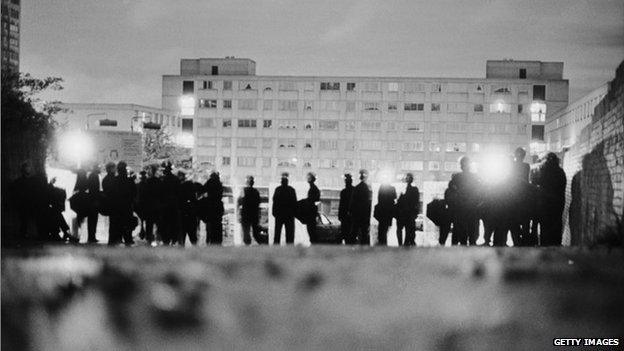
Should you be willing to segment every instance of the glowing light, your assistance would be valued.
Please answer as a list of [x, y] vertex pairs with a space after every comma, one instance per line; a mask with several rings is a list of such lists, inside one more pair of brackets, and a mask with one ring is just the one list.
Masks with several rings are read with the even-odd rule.
[[59, 136], [59, 152], [61, 156], [75, 162], [79, 165], [93, 155], [94, 148], [92, 140], [84, 133], [78, 130], [69, 132], [68, 132]]
[[390, 183], [394, 178], [394, 171], [389, 168], [385, 168], [380, 170], [377, 174], [378, 181], [382, 183]]
[[181, 110], [181, 115], [187, 116], [191, 115], [190, 116], [194, 115], [195, 109], [195, 101], [194, 97], [186, 95], [180, 98], [179, 103]]
[[294, 157], [290, 160], [292, 160], [292, 162], [296, 163], [298, 160], [296, 157]]
[[546, 104], [545, 103], [537, 102], [533, 102], [530, 107], [531, 115], [531, 120], [534, 122], [544, 122], [545, 120], [546, 108]]
[[190, 133], [182, 133], [178, 135], [177, 139], [177, 143], [184, 147], [188, 148], [192, 148], [194, 145], [194, 136]]
[[486, 181], [491, 182], [500, 182], [505, 180], [510, 175], [511, 169], [511, 159], [503, 154], [488, 154], [483, 158], [479, 164], [479, 171], [481, 175]]

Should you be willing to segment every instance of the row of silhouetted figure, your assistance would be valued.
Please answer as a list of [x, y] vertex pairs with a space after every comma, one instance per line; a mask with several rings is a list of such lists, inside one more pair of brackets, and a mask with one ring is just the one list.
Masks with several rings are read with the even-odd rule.
[[[134, 245], [133, 233], [140, 226], [139, 237], [150, 245], [185, 245], [187, 238], [193, 245], [197, 244], [200, 221], [204, 223], [207, 245], [221, 245], [223, 241], [224, 187], [217, 172], [212, 172], [204, 184], [190, 180], [184, 171], [173, 172], [171, 163], [149, 166], [136, 177], [128, 174], [126, 162], [106, 163], [105, 174], [100, 180], [100, 166], [94, 165], [89, 172], [78, 169], [73, 193], [69, 200], [71, 209], [76, 213], [71, 230], [64, 218], [66, 191], [55, 186], [55, 178], [49, 182], [30, 175], [30, 166], [25, 163], [22, 167], [22, 175], [12, 185], [12, 201], [19, 214], [21, 238], [25, 237], [28, 223], [35, 223], [39, 238], [48, 241], [79, 242], [79, 228], [87, 222], [88, 243], [97, 243], [96, 232], [99, 216], [109, 217], [108, 245]], [[561, 245], [562, 216], [566, 178], [556, 154], [548, 154], [542, 165], [533, 172], [524, 160], [525, 150], [518, 148], [513, 157], [501, 161], [500, 167], [510, 170], [507, 177], [496, 179], [475, 172], [469, 157], [462, 157], [459, 162], [462, 171], [453, 175], [443, 198], [434, 200], [427, 205], [427, 215], [439, 229], [439, 244], [444, 246], [450, 233], [452, 245], [476, 245], [480, 235], [480, 221], [483, 221], [483, 245], [505, 246], [510, 232], [514, 246]], [[363, 169], [358, 172], [359, 183], [354, 186], [352, 174], [344, 174], [345, 187], [341, 190], [338, 210], [339, 232], [329, 240], [318, 231], [320, 193], [314, 173], [307, 173], [308, 190], [306, 198], [298, 200], [295, 189], [289, 185], [289, 173], [282, 173], [280, 183], [273, 192], [271, 212], [274, 218], [273, 244], [281, 244], [283, 230], [286, 244], [294, 244], [296, 219], [305, 226], [311, 244], [326, 244], [371, 245], [370, 227], [372, 214], [378, 225], [376, 245], [388, 245], [388, 232], [395, 220], [398, 246], [416, 246], [416, 220], [420, 212], [420, 193], [410, 172], [404, 176], [405, 187], [399, 192], [389, 183], [380, 184], [376, 206], [372, 207], [373, 191], [368, 180], [369, 172]], [[239, 219], [244, 244], [249, 245], [254, 240], [259, 244], [269, 244], [268, 230], [261, 230], [261, 195], [254, 185], [254, 176], [247, 176], [246, 184], [237, 200]]]

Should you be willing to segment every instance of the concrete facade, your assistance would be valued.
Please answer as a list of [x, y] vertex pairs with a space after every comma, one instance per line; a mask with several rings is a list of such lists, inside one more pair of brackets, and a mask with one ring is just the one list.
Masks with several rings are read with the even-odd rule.
[[20, 0], [1, 0], [1, 25], [2, 29], [1, 40], [1, 48], [2, 53], [1, 64], [3, 70], [8, 69], [19, 71], [20, 38]]
[[[308, 171], [316, 171], [319, 187], [338, 189], [342, 186], [342, 174], [364, 168], [371, 172], [371, 180], [413, 172], [419, 188], [426, 182], [447, 182], [457, 169], [457, 159], [465, 154], [478, 158], [487, 153], [509, 153], [518, 146], [532, 147], [535, 153], [545, 150], [544, 124], [554, 112], [566, 106], [568, 101], [568, 81], [562, 78], [562, 63], [542, 63], [535, 61], [487, 61], [487, 78], [336, 77], [288, 76], [255, 76], [255, 62], [248, 59], [215, 59], [181, 60], [181, 75], [163, 75], [163, 108], [180, 111], [184, 119], [192, 120], [195, 145], [194, 162], [199, 168], [219, 170], [225, 183], [242, 185], [246, 174], [255, 174], [259, 187], [276, 181], [282, 171], [289, 171], [295, 181], [302, 181]], [[238, 71], [247, 70], [245, 75], [220, 75], [226, 64]], [[219, 75], [212, 75], [212, 66], [218, 66]], [[526, 69], [526, 77], [520, 78], [520, 68]]]

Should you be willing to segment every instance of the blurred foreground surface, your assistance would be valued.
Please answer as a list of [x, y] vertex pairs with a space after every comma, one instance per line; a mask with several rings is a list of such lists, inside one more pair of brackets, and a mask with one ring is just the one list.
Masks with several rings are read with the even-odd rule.
[[508, 350], [551, 349], [553, 338], [582, 337], [622, 338], [624, 327], [624, 253], [620, 250], [555, 249], [423, 248], [419, 249], [326, 247], [276, 247], [176, 249], [157, 248], [53, 247], [39, 250], [2, 251], [2, 350], [187, 350], [253, 349], [260, 350], [332, 349], [339, 350]]

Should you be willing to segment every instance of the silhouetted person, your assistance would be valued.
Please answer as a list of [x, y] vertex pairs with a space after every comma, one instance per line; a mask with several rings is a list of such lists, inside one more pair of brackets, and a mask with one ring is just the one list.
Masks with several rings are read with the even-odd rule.
[[449, 204], [453, 220], [453, 241], [462, 245], [475, 245], [479, 234], [478, 229], [479, 214], [477, 209], [480, 201], [480, 194], [481, 187], [480, 182], [476, 174], [470, 172], [470, 159], [465, 156], [460, 159], [460, 164], [461, 172], [453, 174], [449, 186]]
[[108, 244], [111, 245], [117, 244], [117, 237], [114, 232], [116, 229], [111, 221], [112, 213], [114, 209], [114, 202], [116, 183], [116, 165], [112, 162], [110, 162], [105, 165], [106, 174], [102, 180], [102, 198], [101, 207], [100, 211], [105, 214], [109, 216], [109, 233]]
[[309, 185], [309, 189], [305, 201], [306, 205], [305, 210], [306, 226], [308, 234], [310, 239], [310, 243], [313, 244], [317, 243], [317, 235], [316, 231], [317, 227], [317, 222], [318, 208], [316, 204], [320, 201], [320, 191], [316, 185], [315, 186], [316, 177], [314, 173], [311, 172], [307, 174], [307, 181]]
[[140, 228], [139, 237], [140, 239], [144, 240], [146, 235], [145, 232], [145, 218], [144, 207], [146, 203], [144, 198], [145, 194], [145, 189], [147, 177], [147, 172], [143, 170], [139, 172], [139, 179], [137, 185], [137, 195], [135, 203], [135, 212], [139, 218], [139, 224]]
[[273, 195], [272, 213], [275, 219], [274, 245], [279, 245], [281, 240], [281, 234], [282, 226], [285, 227], [286, 244], [294, 244], [294, 239], [295, 227], [294, 222], [297, 204], [297, 199], [295, 189], [288, 185], [288, 173], [283, 173], [281, 179], [281, 185], [276, 188]]
[[163, 244], [168, 245], [172, 245], [176, 243], [179, 235], [179, 221], [178, 212], [180, 184], [179, 180], [172, 172], [172, 166], [170, 162], [164, 165], [161, 190], [161, 210], [159, 228], [158, 228]]
[[[482, 216], [484, 222], [485, 236], [485, 245], [489, 245], [490, 239], [493, 235], [493, 246], [506, 246], [507, 238], [509, 230], [516, 217], [517, 206], [516, 205], [520, 180], [514, 177], [513, 174], [508, 174], [504, 177], [493, 177], [482, 184], [481, 202]], [[505, 169], [512, 170], [512, 160], [508, 158], [501, 158], [495, 166]]]
[[36, 224], [36, 211], [35, 196], [34, 192], [35, 188], [35, 180], [31, 173], [32, 173], [31, 165], [27, 162], [25, 162], [21, 165], [20, 172], [20, 177], [14, 180], [10, 187], [11, 193], [12, 205], [17, 211], [19, 223], [19, 240], [27, 240], [28, 228], [30, 224]]
[[340, 243], [344, 240], [345, 244], [352, 245], [357, 244], [357, 239], [352, 236], [352, 217], [350, 213], [350, 202], [353, 195], [353, 191], [352, 178], [351, 174], [346, 173], [344, 176], [345, 187], [340, 193], [340, 199], [339, 203], [338, 216], [341, 223], [340, 231], [341, 237]]
[[206, 243], [210, 245], [221, 245], [223, 240], [223, 220], [224, 208], [222, 199], [223, 195], [223, 186], [219, 178], [219, 173], [213, 171], [204, 186], [204, 190], [207, 194], [206, 201], [208, 205], [205, 210], [208, 212], [202, 215], [206, 220]]
[[238, 200], [238, 204], [240, 212], [240, 218], [243, 237], [243, 241], [245, 245], [250, 245], [252, 241], [251, 242], [250, 230], [252, 233], [253, 237], [259, 245], [263, 241], [260, 237], [259, 217], [260, 213], [260, 195], [257, 189], [253, 188], [254, 182], [253, 176], [247, 176], [246, 185], [242, 192], [242, 196]]
[[352, 216], [353, 223], [352, 228], [352, 237], [355, 237], [357, 241], [361, 245], [370, 245], [370, 236], [369, 232], [372, 201], [372, 191], [370, 187], [367, 183], [368, 175], [368, 171], [364, 169], [359, 171], [360, 182], [353, 190], [353, 194], [350, 205], [350, 212]]
[[[445, 246], [448, 236], [450, 232], [452, 223], [447, 199], [447, 194], [450, 190], [447, 188], [444, 195], [444, 199], [439, 199], [438, 210], [440, 212], [439, 223], [438, 222], [439, 230], [439, 236], [438, 241], [440, 246]], [[427, 216], [429, 216], [429, 207], [427, 210]]]
[[387, 234], [389, 229], [392, 224], [392, 220], [394, 217], [395, 205], [395, 201], [397, 197], [396, 189], [392, 185], [384, 183], [380, 187], [378, 191], [378, 201], [376, 206], [374, 215], [378, 222], [378, 236], [377, 245], [387, 245]]
[[[407, 173], [404, 180], [406, 184], [405, 192], [399, 195], [396, 206], [397, 230], [396, 234], [399, 247], [400, 246], [415, 246], [415, 236], [416, 232], [415, 221], [418, 215], [419, 209], [419, 189], [412, 185], [413, 181], [413, 177], [412, 173]], [[403, 228], [405, 228], [405, 241], [403, 241]]]
[[530, 209], [532, 205], [531, 196], [532, 189], [529, 180], [530, 168], [529, 164], [523, 161], [526, 156], [526, 152], [523, 148], [519, 147], [514, 151], [514, 161], [511, 168], [511, 182], [513, 195], [512, 200], [513, 201], [510, 220], [510, 229], [512, 236], [514, 246], [522, 246], [531, 245], [530, 232]]
[[557, 246], [561, 245], [563, 228], [562, 219], [563, 210], [565, 205], [565, 197], [566, 175], [559, 165], [559, 159], [555, 153], [550, 153], [546, 155], [546, 160], [540, 169], [539, 176], [537, 182], [543, 202], [543, 212], [541, 224], [541, 231], [540, 242], [541, 246]]
[[114, 228], [113, 232], [114, 234], [113, 244], [121, 243], [122, 240], [127, 247], [134, 243], [132, 238], [133, 222], [133, 206], [136, 193], [136, 185], [133, 179], [128, 177], [127, 166], [124, 161], [120, 161], [117, 165], [117, 175], [115, 179], [113, 195], [113, 207], [110, 218], [110, 226]]
[[[66, 194], [65, 190], [55, 186], [56, 178], [52, 178], [49, 183], [49, 191], [50, 193], [49, 198], [50, 200], [48, 212], [49, 228], [49, 239], [53, 241], [60, 241], [71, 237], [69, 231], [69, 226], [63, 217], [63, 213], [65, 210]], [[63, 238], [61, 238], [59, 234], [62, 230], [63, 234]]]
[[187, 235], [192, 245], [197, 245], [197, 234], [198, 220], [196, 215], [197, 209], [197, 201], [195, 185], [191, 180], [187, 180], [185, 172], [179, 171], [178, 174], [178, 178], [180, 183], [179, 190], [179, 210], [181, 234], [178, 241], [181, 246], [185, 246], [186, 237]]
[[155, 225], [159, 225], [159, 221], [162, 208], [162, 201], [161, 197], [162, 191], [162, 182], [160, 178], [158, 178], [158, 166], [154, 164], [148, 167], [147, 172], [147, 176], [143, 184], [139, 193], [139, 204], [145, 224], [145, 239], [149, 245], [155, 241], [154, 229]]
[[83, 169], [78, 169], [76, 173], [76, 182], [74, 187], [74, 191], [70, 203], [76, 214], [72, 222], [72, 239], [68, 238], [66, 239], [79, 241], [80, 236], [79, 234], [79, 230], [83, 223], [95, 209], [95, 203], [88, 193], [89, 187], [88, 179], [86, 171]]

